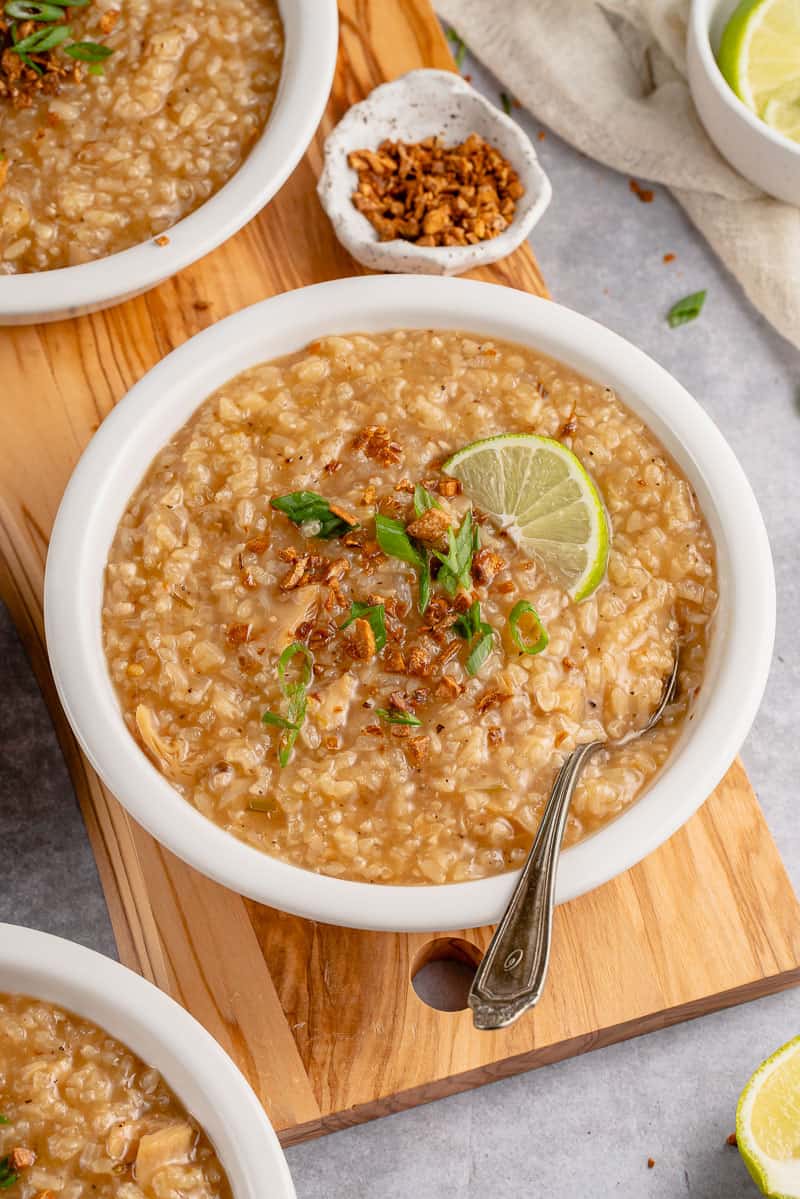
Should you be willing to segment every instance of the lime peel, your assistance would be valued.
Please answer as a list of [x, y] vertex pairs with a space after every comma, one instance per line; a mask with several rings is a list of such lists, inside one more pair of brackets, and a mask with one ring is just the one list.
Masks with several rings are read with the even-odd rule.
[[[739, 1151], [751, 1175], [762, 1193], [772, 1199], [800, 1199], [800, 1113], [800, 1035], [779, 1049], [760, 1065], [743, 1090], [737, 1106], [736, 1133]], [[782, 1156], [775, 1156], [776, 1151], [782, 1151]]]

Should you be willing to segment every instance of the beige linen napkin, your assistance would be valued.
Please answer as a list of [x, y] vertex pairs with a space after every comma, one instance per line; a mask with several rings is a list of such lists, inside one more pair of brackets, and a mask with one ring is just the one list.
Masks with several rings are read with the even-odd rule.
[[696, 115], [685, 78], [685, 39], [689, 0], [433, 0], [438, 11], [520, 102], [564, 139], [587, 155], [621, 172], [667, 186], [760, 311], [788, 339], [800, 348], [800, 209], [769, 198], [729, 167], [708, 139]]

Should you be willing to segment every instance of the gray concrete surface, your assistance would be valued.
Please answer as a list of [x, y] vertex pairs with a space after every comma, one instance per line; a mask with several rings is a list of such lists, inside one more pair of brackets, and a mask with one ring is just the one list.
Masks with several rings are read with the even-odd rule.
[[[648, 1199], [745, 1199], [756, 1194], [736, 1151], [726, 1146], [739, 1090], [757, 1062], [800, 1030], [800, 993], [789, 992], [292, 1149], [288, 1154], [300, 1199], [599, 1199], [619, 1195]], [[549, 134], [537, 146], [554, 186], [554, 200], [532, 241], [555, 298], [605, 323], [635, 342], [676, 375], [708, 410], [731, 442], [755, 488], [770, 532], [780, 594], [776, 654], [766, 698], [743, 755], [796, 888], [800, 883], [800, 838], [792, 737], [800, 691], [797, 508], [800, 453], [800, 356], [758, 317], [668, 196], [658, 188], [652, 204], [639, 203], [623, 179], [577, 154]], [[82, 825], [44, 706], [7, 616], [0, 612], [0, 837], [3, 848], [0, 882], [0, 919], [38, 926], [114, 953], [110, 928]], [[675, 300], [702, 287], [710, 293], [700, 321], [676, 330], [668, 329], [664, 314]], [[482, 90], [497, 97], [498, 85], [468, 64]], [[535, 138], [540, 126], [531, 118], [517, 114]], [[675, 253], [675, 262], [663, 264], [663, 254]]]

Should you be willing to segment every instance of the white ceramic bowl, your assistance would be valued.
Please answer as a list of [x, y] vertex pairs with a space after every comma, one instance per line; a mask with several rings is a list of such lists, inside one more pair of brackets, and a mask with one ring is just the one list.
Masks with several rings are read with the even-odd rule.
[[[525, 131], [454, 72], [420, 68], [374, 89], [365, 100], [351, 107], [326, 140], [324, 167], [318, 186], [319, 197], [340, 241], [355, 259], [372, 270], [452, 275], [494, 262], [509, 254], [525, 240], [546, 209], [551, 197], [551, 186]], [[357, 186], [357, 174], [347, 163], [349, 153], [360, 148], [375, 150], [384, 139], [415, 143], [431, 136], [441, 136], [446, 145], [457, 145], [474, 132], [496, 147], [516, 170], [525, 190], [516, 207], [512, 222], [498, 237], [467, 246], [425, 247], [400, 239], [382, 242], [370, 221], [354, 207], [351, 197]]]
[[0, 325], [37, 323], [81, 315], [138, 295], [179, 272], [226, 241], [254, 216], [282, 186], [309, 145], [326, 105], [335, 67], [338, 39], [337, 0], [277, 0], [285, 33], [284, 61], [278, 92], [267, 125], [242, 166], [214, 196], [168, 230], [169, 245], [159, 246], [152, 240], [86, 264], [49, 271], [0, 277]]
[[695, 106], [707, 133], [725, 159], [742, 175], [756, 186], [774, 197], [795, 205], [800, 204], [800, 145], [773, 129], [755, 115], [736, 95], [724, 78], [717, 64], [715, 56], [725, 26], [739, 0], [692, 0], [688, 34], [688, 78]]
[[0, 992], [28, 995], [59, 1005], [105, 1029], [161, 1073], [169, 1086], [206, 1131], [229, 1178], [235, 1199], [294, 1199], [295, 1192], [281, 1147], [262, 1107], [243, 1075], [210, 1034], [177, 1003], [132, 971], [91, 950], [49, 934], [0, 923]]
[[266, 904], [321, 921], [374, 929], [437, 930], [470, 928], [495, 921], [504, 906], [514, 875], [443, 886], [379, 886], [335, 879], [303, 870], [267, 856], [218, 828], [178, 795], [140, 749], [124, 725], [101, 644], [101, 608], [105, 563], [118, 521], [155, 454], [209, 394], [245, 368], [297, 349], [322, 335], [409, 327], [459, 329], [534, 346], [616, 389], [624, 401], [644, 419], [691, 480], [716, 540], [721, 598], [704, 685], [693, 715], [667, 764], [646, 795], [612, 823], [563, 854], [556, 897], [562, 902], [605, 882], [655, 849], [690, 817], [721, 779], [740, 747], [758, 707], [767, 676], [774, 634], [775, 601], [772, 563], [764, 526], [752, 491], [730, 448], [704, 411], [664, 369], [620, 337], [575, 312], [517, 290], [471, 281], [412, 276], [350, 278], [283, 294], [242, 311], [192, 338], [147, 374], [106, 419], [79, 462], [62, 501], [50, 545], [45, 584], [46, 634], [52, 669], [67, 716], [90, 761], [131, 815], [173, 852], [219, 882]]

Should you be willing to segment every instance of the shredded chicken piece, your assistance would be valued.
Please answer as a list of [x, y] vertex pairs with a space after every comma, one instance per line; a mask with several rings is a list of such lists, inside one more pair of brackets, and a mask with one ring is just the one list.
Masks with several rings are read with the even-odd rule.
[[329, 731], [346, 725], [349, 707], [356, 689], [357, 681], [353, 674], [347, 671], [332, 683], [320, 691], [318, 698], [311, 698], [311, 710], [316, 722], [323, 731]]
[[168, 775], [174, 778], [188, 777], [186, 771], [182, 765], [179, 752], [171, 741], [161, 735], [154, 715], [151, 709], [143, 704], [138, 704], [135, 713], [135, 719], [138, 731], [146, 747]]
[[153, 1180], [157, 1173], [169, 1165], [189, 1161], [196, 1138], [196, 1132], [187, 1122], [181, 1122], [144, 1135], [139, 1142], [134, 1170], [137, 1186], [146, 1191], [151, 1189]]
[[294, 639], [294, 632], [298, 626], [315, 615], [319, 605], [321, 593], [321, 587], [315, 584], [299, 588], [287, 594], [283, 602], [273, 604], [269, 610], [268, 620], [263, 631], [256, 639], [261, 647], [279, 652]]

